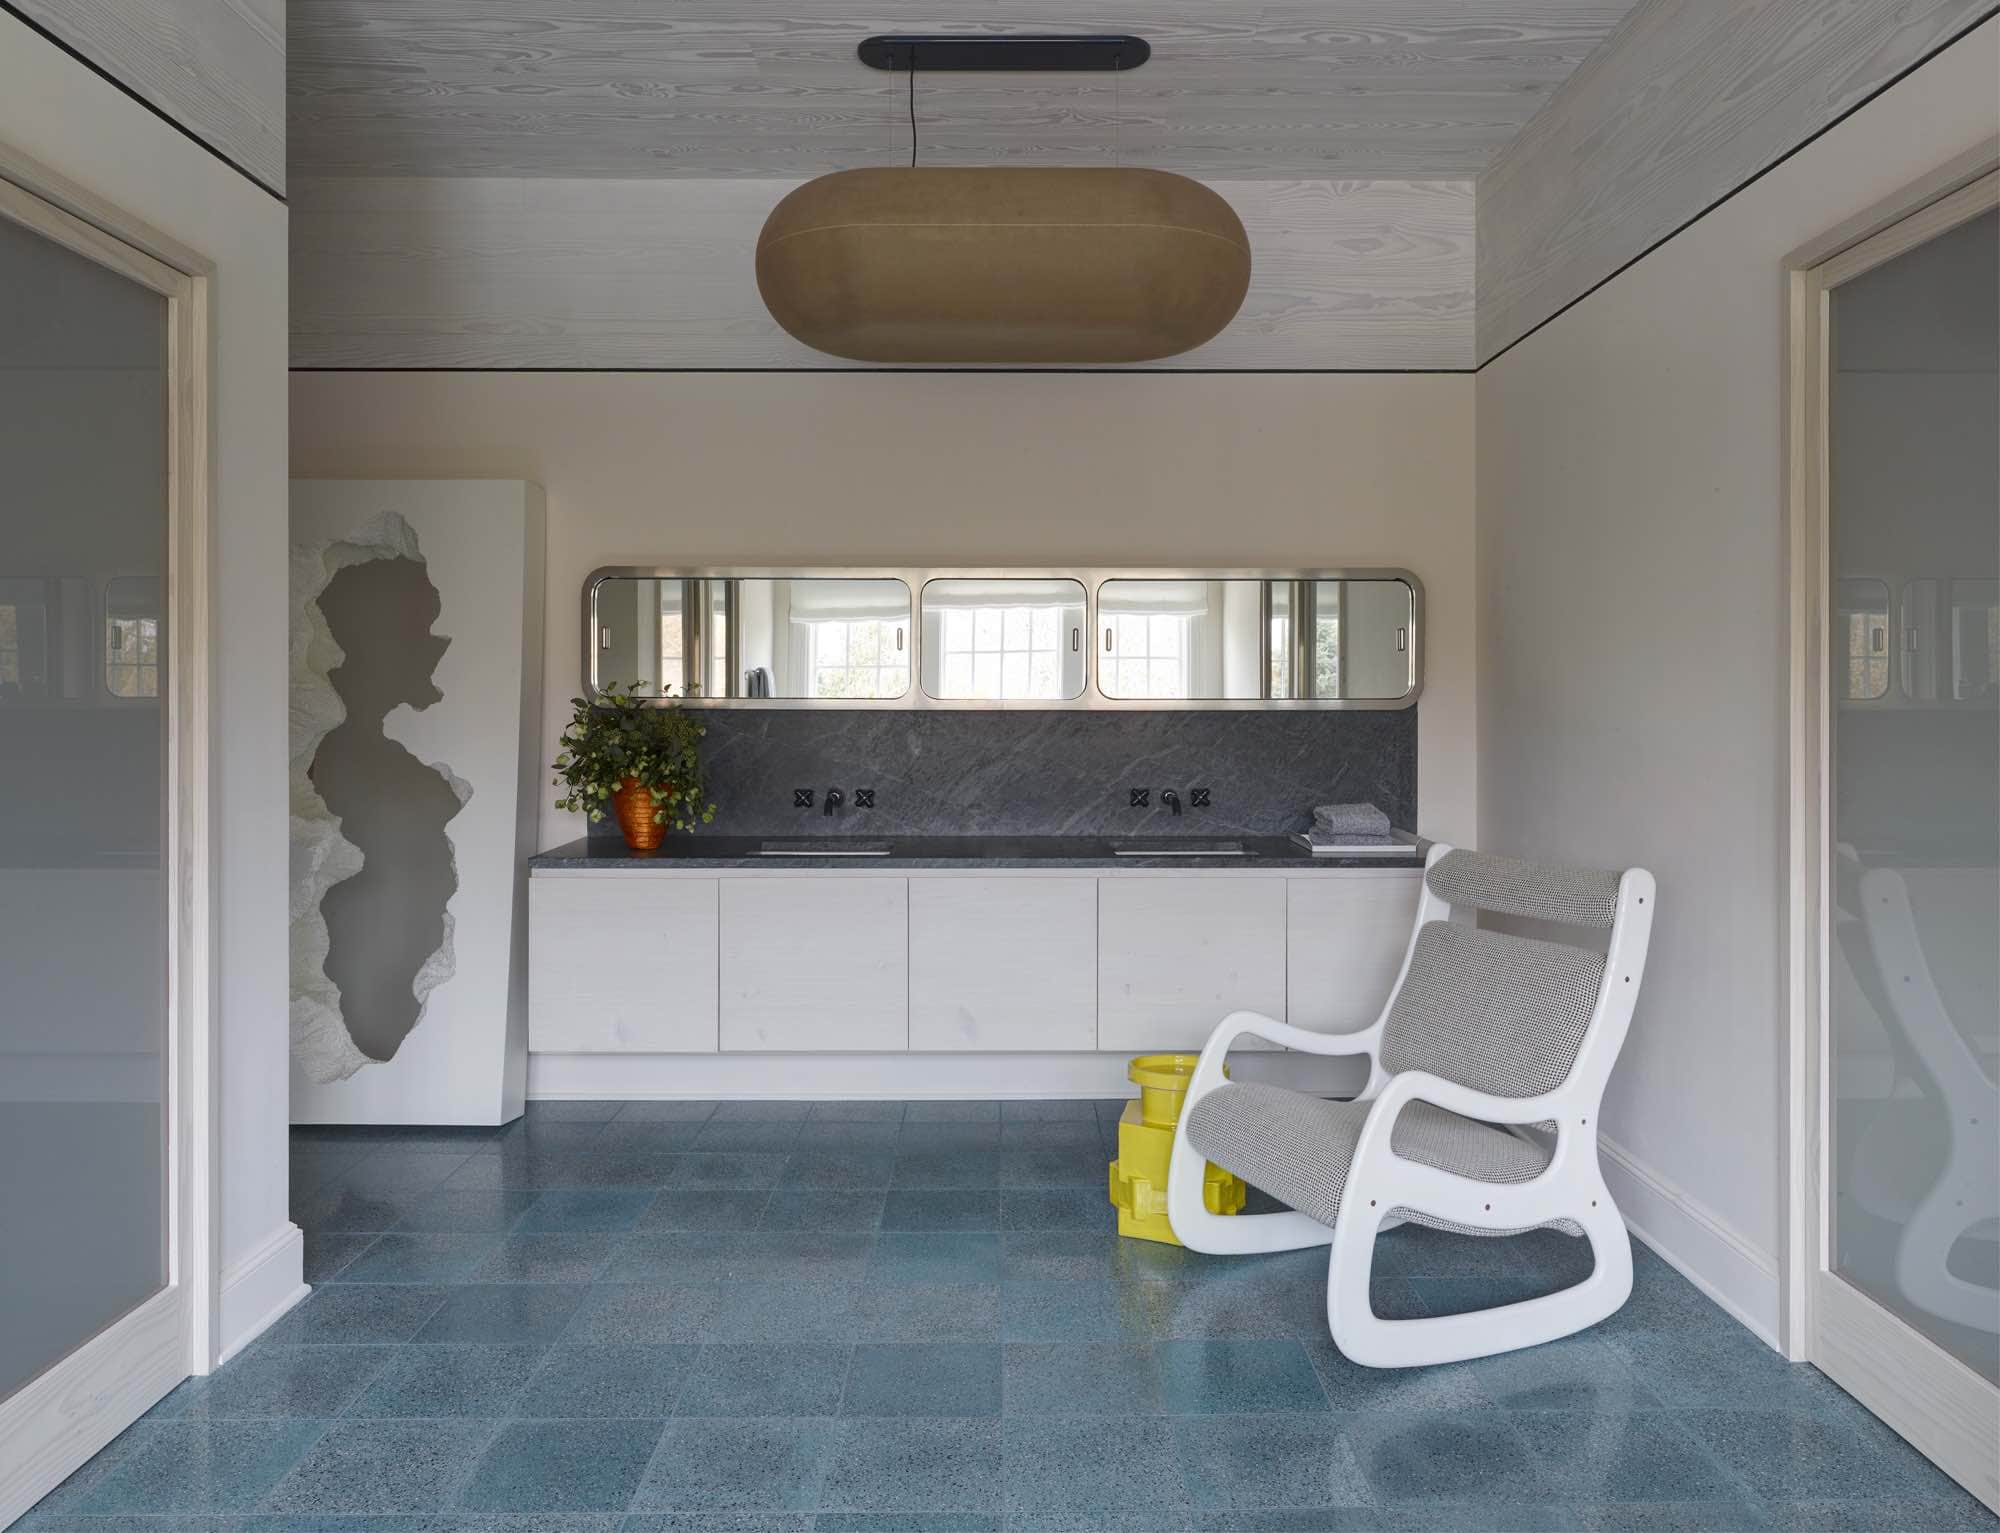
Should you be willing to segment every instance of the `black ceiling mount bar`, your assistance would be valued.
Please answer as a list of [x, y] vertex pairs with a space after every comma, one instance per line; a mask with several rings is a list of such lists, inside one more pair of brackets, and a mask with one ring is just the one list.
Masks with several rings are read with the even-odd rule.
[[1047, 72], [1084, 71], [1123, 72], [1139, 67], [1150, 57], [1150, 45], [1143, 38], [1127, 35], [933, 35], [889, 34], [868, 37], [858, 45], [858, 56], [867, 66], [891, 72], [919, 68], [925, 72], [982, 71], [1024, 71]]

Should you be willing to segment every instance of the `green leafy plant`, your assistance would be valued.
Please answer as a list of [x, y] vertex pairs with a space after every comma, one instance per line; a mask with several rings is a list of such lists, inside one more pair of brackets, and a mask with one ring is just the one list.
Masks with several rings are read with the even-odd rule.
[[698, 743], [707, 731], [681, 708], [641, 699], [628, 689], [607, 685], [595, 703], [573, 697], [573, 716], [563, 731], [553, 765], [554, 785], [565, 790], [555, 803], [559, 809], [585, 812], [592, 823], [602, 822], [612, 795], [630, 781], [652, 793], [655, 824], [686, 832], [714, 819], [715, 805], [707, 799]]

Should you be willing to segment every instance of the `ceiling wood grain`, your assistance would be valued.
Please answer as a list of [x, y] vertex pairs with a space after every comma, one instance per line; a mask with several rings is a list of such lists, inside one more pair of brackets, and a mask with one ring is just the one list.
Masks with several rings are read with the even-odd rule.
[[[816, 368], [853, 366], [805, 347], [778, 328], [757, 294], [751, 253], [765, 216], [796, 181], [492, 178], [388, 179], [294, 180], [292, 203], [292, 359], [294, 367], [523, 369]], [[1157, 366], [1178, 369], [1465, 369], [1472, 360], [1473, 191], [1470, 182], [1215, 182], [1243, 219], [1254, 251], [1250, 292], [1239, 315], [1214, 341]]]
[[1146, 67], [1129, 75], [918, 76], [919, 135], [924, 163], [1136, 163], [1231, 179], [1457, 178], [1476, 174], [1629, 10], [1633, 0], [1270, 0], [1262, 5], [1194, 5], [1185, 0], [1110, 0], [1086, 17], [1048, 0], [977, 10], [962, 0], [893, 0], [874, 11], [818, 0], [292, 0], [288, 11], [291, 166], [295, 176], [801, 178], [849, 166], [898, 162], [909, 155], [907, 79], [863, 67], [853, 50], [872, 31], [1128, 31], [1147, 36], [1155, 52]]

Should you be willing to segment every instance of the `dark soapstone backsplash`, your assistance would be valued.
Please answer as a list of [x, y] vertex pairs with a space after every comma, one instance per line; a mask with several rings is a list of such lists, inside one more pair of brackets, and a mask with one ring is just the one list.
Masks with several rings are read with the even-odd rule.
[[[1373, 801], [1399, 829], [1415, 829], [1417, 716], [1415, 708], [1395, 711], [1170, 711], [1096, 712], [719, 709], [704, 711], [703, 755], [717, 812], [710, 833], [756, 836], [883, 835], [1270, 835], [1304, 830], [1316, 803]], [[1162, 788], [1177, 789], [1185, 805], [1197, 786], [1211, 790], [1211, 807], [1174, 817], [1158, 802]], [[831, 818], [819, 807], [829, 786], [842, 789], [848, 804]], [[1151, 809], [1129, 807], [1131, 787], [1152, 789]], [[814, 808], [794, 808], [794, 788], [813, 788]], [[610, 817], [590, 830], [594, 839], [618, 839]], [[874, 789], [874, 809], [853, 806], [858, 788]]]

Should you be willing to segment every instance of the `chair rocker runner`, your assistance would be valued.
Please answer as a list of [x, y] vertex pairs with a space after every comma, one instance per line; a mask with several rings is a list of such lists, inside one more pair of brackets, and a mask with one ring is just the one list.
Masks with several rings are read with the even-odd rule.
[[[1437, 845], [1429, 854], [1415, 925], [1398, 978], [1376, 1023], [1352, 1034], [1321, 1035], [1247, 1011], [1227, 1016], [1203, 1048], [1176, 1132], [1167, 1188], [1168, 1221], [1186, 1247], [1210, 1254], [1266, 1253], [1329, 1244], [1328, 1322], [1336, 1346], [1357, 1364], [1390, 1368], [1457, 1361], [1544, 1343], [1591, 1326], [1620, 1308], [1632, 1289], [1629, 1236], [1598, 1167], [1596, 1123], [1604, 1087], [1627, 1032], [1643, 974], [1655, 901], [1655, 880], [1643, 868], [1614, 873], [1550, 867]], [[1590, 1277], [1558, 1293], [1447, 1317], [1384, 1321], [1372, 1312], [1370, 1283], [1376, 1233], [1407, 1221], [1469, 1235], [1503, 1236], [1546, 1227], [1589, 1240], [1596, 1261]], [[1245, 1033], [1307, 1054], [1367, 1056], [1369, 1081], [1354, 1102], [1330, 1101], [1268, 1085], [1231, 1083], [1222, 1075], [1229, 1048]], [[1204, 1162], [1212, 1160], [1298, 1211], [1224, 1217], [1208, 1213], [1202, 1195]], [[1606, 952], [1483, 929], [1468, 923], [1476, 910], [1610, 931]]]

